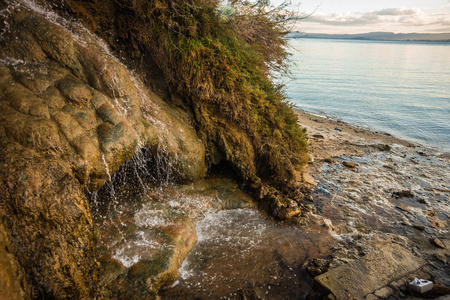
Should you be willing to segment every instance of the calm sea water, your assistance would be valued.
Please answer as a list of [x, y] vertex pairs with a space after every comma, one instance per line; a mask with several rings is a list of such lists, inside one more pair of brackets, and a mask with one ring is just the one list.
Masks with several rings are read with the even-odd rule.
[[322, 114], [371, 129], [389, 133], [398, 137], [446, 151], [450, 151], [450, 43], [414, 42], [392, 42], [318, 39], [290, 39], [292, 58], [295, 65], [291, 68], [294, 78], [287, 81], [287, 92], [291, 100], [297, 107], [306, 111]]

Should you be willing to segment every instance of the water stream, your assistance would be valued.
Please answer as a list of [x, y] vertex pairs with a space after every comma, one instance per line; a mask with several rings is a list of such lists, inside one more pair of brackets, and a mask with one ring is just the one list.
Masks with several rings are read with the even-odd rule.
[[147, 174], [150, 169], [144, 153], [138, 155], [139, 159], [133, 159], [112, 176], [112, 180], [91, 197], [98, 240], [98, 252], [101, 259], [108, 257], [119, 262], [125, 268], [131, 268], [140, 261], [151, 261], [163, 256], [170, 256], [180, 245], [172, 232], [181, 232], [183, 240], [191, 240], [197, 233], [198, 241], [179, 269], [179, 280], [170, 288], [165, 288], [159, 295], [164, 299], [185, 299], [238, 298], [246, 294], [262, 298], [279, 299], [293, 299], [302, 298], [312, 290], [312, 280], [301, 267], [308, 258], [325, 256], [336, 242], [325, 227], [318, 225], [307, 229], [276, 221], [258, 210], [250, 197], [238, 188], [236, 183], [228, 179], [214, 177], [189, 184], [176, 184], [159, 180]]
[[240, 299], [244, 295], [266, 299], [301, 299], [312, 290], [312, 280], [301, 267], [307, 258], [324, 255], [328, 250], [328, 243], [331, 239], [327, 231], [302, 230], [294, 226], [278, 222], [254, 209], [235, 209], [233, 210], [223, 210], [209, 215], [197, 224], [198, 242], [181, 266], [179, 279], [175, 286], [161, 294], [162, 299], [183, 299], [188, 298], [213, 299]]
[[[389, 151], [374, 151], [362, 157], [340, 157], [337, 164], [323, 163], [315, 179], [319, 182], [313, 194], [313, 202], [318, 212], [317, 220], [304, 227], [278, 222], [258, 211], [249, 196], [242, 192], [234, 182], [224, 178], [211, 178], [191, 184], [179, 185], [173, 184], [175, 159], [165, 155], [164, 143], [160, 143], [157, 156], [146, 152], [139, 143], [134, 157], [115, 174], [111, 174], [104, 155], [102, 160], [110, 180], [100, 191], [91, 193], [90, 197], [96, 230], [98, 253], [100, 257], [109, 257], [128, 269], [143, 260], [151, 260], [173, 252], [179, 245], [173, 235], [175, 230], [188, 239], [194, 239], [198, 234], [198, 242], [179, 268], [180, 277], [174, 285], [159, 292], [162, 299], [240, 299], [244, 296], [265, 299], [302, 299], [312, 291], [312, 280], [302, 268], [307, 259], [327, 256], [338, 245], [363, 237], [370, 241], [389, 240], [413, 241], [417, 256], [423, 247], [429, 247], [429, 237], [449, 237], [450, 205], [449, 158], [424, 149], [395, 146]], [[76, 33], [88, 31], [81, 26], [65, 20], [36, 6], [33, 1], [23, 1], [27, 7], [43, 15], [55, 24], [67, 28], [77, 41], [88, 46], [99, 42], [95, 36]], [[356, 169], [345, 168], [340, 162], [346, 160], [359, 164]], [[132, 78], [141, 97], [145, 97], [136, 78]], [[435, 264], [435, 271], [446, 276], [442, 265]], [[145, 116], [152, 123], [164, 129], [164, 124]], [[124, 95], [112, 88], [115, 101]], [[24, 61], [8, 60], [5, 64], [21, 65]], [[125, 103], [121, 109], [123, 114], [127, 114], [126, 99], [122, 99]], [[99, 44], [106, 53], [110, 53], [105, 44]], [[422, 226], [423, 230], [418, 234], [417, 227]], [[141, 103], [151, 103], [143, 98]]]

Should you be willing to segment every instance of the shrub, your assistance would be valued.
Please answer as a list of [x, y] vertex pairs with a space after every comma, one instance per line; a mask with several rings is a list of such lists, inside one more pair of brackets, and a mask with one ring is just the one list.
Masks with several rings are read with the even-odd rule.
[[[297, 118], [283, 92], [283, 87], [273, 82], [272, 72], [286, 71], [285, 61], [287, 54], [283, 37], [287, 33], [286, 22], [293, 16], [284, 9], [285, 5], [274, 9], [265, 1], [250, 2], [243, 0], [234, 0], [225, 6], [216, 0], [116, 0], [112, 1], [88, 0], [66, 0], [70, 7], [76, 11], [77, 6], [88, 7], [89, 16], [84, 18], [94, 28], [99, 28], [98, 32], [109, 37], [109, 42], [119, 51], [123, 51], [135, 62], [147, 56], [163, 75], [172, 95], [176, 94], [182, 100], [180, 104], [192, 112], [197, 130], [207, 147], [207, 158], [210, 164], [230, 163], [244, 181], [257, 175], [280, 188], [293, 178], [298, 168], [308, 160], [305, 131], [297, 123]], [[108, 7], [107, 11], [100, 11], [98, 7]]]

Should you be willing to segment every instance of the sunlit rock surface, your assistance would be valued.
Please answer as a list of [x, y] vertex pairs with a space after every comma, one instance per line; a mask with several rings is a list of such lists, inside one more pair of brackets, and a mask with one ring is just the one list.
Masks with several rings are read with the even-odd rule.
[[[0, 34], [0, 179], [0, 216], [3, 224], [7, 255], [13, 256], [18, 264], [18, 277], [25, 278], [22, 285], [10, 291], [17, 297], [82, 298], [93, 298], [98, 272], [98, 264], [94, 254], [93, 221], [85, 192], [99, 189], [120, 166], [130, 159], [138, 149], [145, 148], [149, 157], [163, 157], [164, 166], [177, 180], [191, 180], [202, 178], [205, 172], [204, 147], [197, 137], [186, 114], [168, 105], [145, 87], [120, 63], [111, 55], [101, 41], [80, 26], [66, 21], [28, 1], [0, 1], [0, 22], [5, 25]], [[2, 270], [11, 268], [0, 261]]]

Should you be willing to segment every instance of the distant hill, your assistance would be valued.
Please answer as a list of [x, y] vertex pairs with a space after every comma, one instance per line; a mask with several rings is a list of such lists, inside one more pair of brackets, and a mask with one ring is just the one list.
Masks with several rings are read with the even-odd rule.
[[359, 34], [331, 34], [309, 33], [293, 32], [288, 35], [288, 37], [293, 38], [310, 38], [333, 39], [342, 39], [365, 40], [374, 40], [397, 41], [429, 41], [450, 42], [450, 33], [427, 34], [413, 33], [406, 33], [408, 34], [398, 33], [398, 34], [390, 32], [374, 32]]

